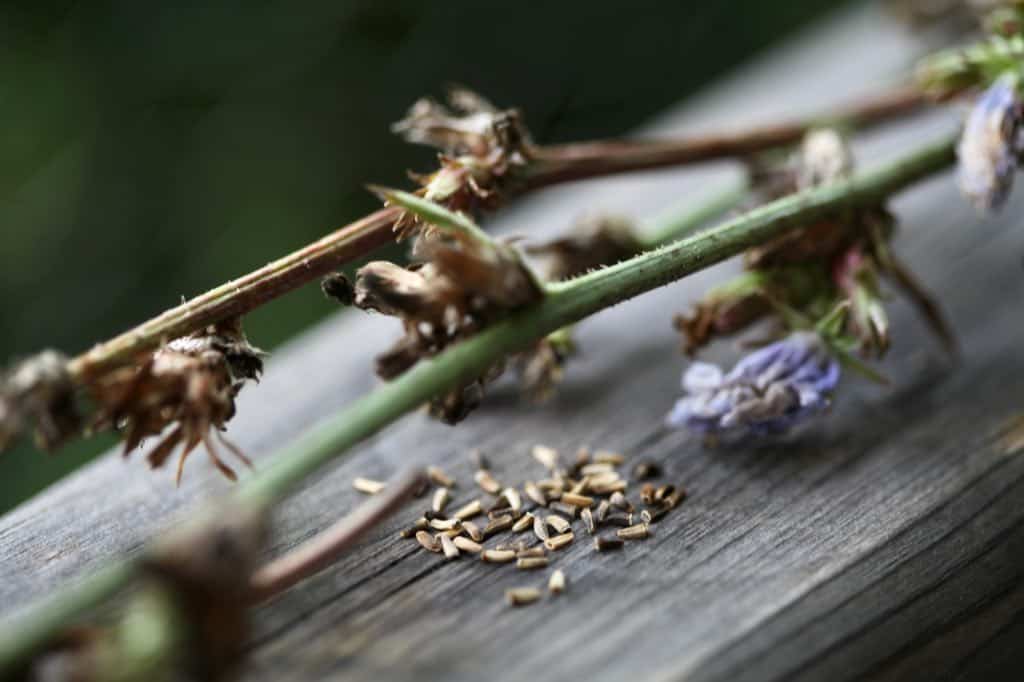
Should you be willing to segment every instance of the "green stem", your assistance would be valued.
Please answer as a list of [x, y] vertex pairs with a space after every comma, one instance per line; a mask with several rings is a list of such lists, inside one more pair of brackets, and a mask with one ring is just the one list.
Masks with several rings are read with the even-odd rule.
[[[428, 401], [434, 396], [476, 376], [499, 359], [528, 345], [534, 340], [606, 308], [710, 266], [829, 213], [848, 207], [872, 204], [954, 163], [954, 139], [947, 139], [923, 147], [895, 161], [840, 182], [810, 190], [777, 200], [708, 230], [569, 281], [548, 285], [549, 294], [541, 302], [514, 314], [478, 334], [419, 364], [396, 380], [383, 385], [286, 446], [273, 457], [270, 466], [240, 486], [235, 503], [258, 506], [275, 504], [320, 467], [343, 456], [347, 450]], [[123, 586], [132, 575], [132, 564], [120, 563], [95, 578], [57, 592], [50, 601], [0, 631], [0, 677], [12, 671], [74, 617]]]

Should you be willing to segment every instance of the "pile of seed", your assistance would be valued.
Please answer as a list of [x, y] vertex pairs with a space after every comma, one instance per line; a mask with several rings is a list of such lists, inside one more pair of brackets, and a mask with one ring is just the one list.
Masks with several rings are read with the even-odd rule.
[[[533, 446], [532, 455], [545, 469], [547, 477], [513, 486], [498, 481], [485, 457], [477, 450], [470, 454], [476, 468], [474, 482], [484, 494], [453, 510], [448, 510], [457, 481], [438, 467], [428, 467], [429, 485], [420, 494], [430, 496], [430, 507], [400, 536], [415, 539], [426, 551], [443, 554], [447, 560], [456, 560], [464, 554], [476, 554], [485, 563], [514, 563], [518, 570], [529, 571], [548, 568], [556, 552], [577, 540], [574, 524], [581, 525], [592, 539], [594, 551], [603, 552], [623, 549], [625, 542], [643, 540], [651, 535], [651, 526], [686, 499], [685, 489], [670, 484], [656, 485], [650, 480], [662, 477], [661, 467], [652, 461], [642, 461], [633, 466], [628, 479], [619, 472], [626, 459], [619, 453], [581, 448], [570, 466], [563, 466], [557, 450], [543, 445]], [[518, 606], [539, 601], [543, 589], [531, 586], [506, 590], [507, 604]], [[554, 596], [566, 590], [566, 577], [562, 570], [553, 570], [547, 582], [548, 591]], [[353, 483], [356, 490], [374, 495], [383, 489], [384, 483], [359, 477]], [[629, 485], [635, 482], [641, 485], [636, 505], [628, 497]]]

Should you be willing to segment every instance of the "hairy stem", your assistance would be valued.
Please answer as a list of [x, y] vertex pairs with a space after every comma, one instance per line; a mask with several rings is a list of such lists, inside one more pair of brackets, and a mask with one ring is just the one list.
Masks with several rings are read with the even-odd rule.
[[[132, 362], [139, 354], [169, 340], [189, 334], [215, 322], [241, 316], [278, 297], [315, 280], [345, 264], [366, 255], [393, 240], [391, 227], [401, 212], [399, 208], [384, 208], [341, 228], [311, 244], [242, 277], [222, 285], [184, 303], [75, 357], [68, 366], [72, 377], [82, 382], [116, 367]], [[919, 91], [909, 88], [898, 88], [821, 116], [739, 132], [663, 141], [605, 141], [533, 148], [523, 181], [511, 184], [519, 192], [590, 177], [739, 156], [797, 142], [808, 129], [829, 121], [863, 127], [907, 114], [925, 103]]]
[[[498, 359], [523, 348], [536, 339], [611, 306], [684, 277], [837, 210], [871, 204], [955, 163], [954, 138], [925, 146], [897, 160], [839, 182], [798, 193], [770, 203], [700, 233], [571, 280], [547, 285], [544, 299], [412, 368], [398, 379], [381, 386], [276, 452], [269, 466], [239, 487], [234, 503], [259, 508], [271, 506], [289, 494], [300, 482], [323, 466], [344, 456], [349, 449], [445, 391], [479, 375]], [[46, 602], [0, 631], [0, 678], [40, 648], [71, 619], [122, 587], [132, 575], [133, 563], [119, 563], [84, 582], [58, 591]]]

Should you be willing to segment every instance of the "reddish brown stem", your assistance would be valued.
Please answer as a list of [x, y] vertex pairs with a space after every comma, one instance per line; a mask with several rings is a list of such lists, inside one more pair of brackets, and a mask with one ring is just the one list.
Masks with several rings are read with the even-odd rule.
[[351, 513], [304, 544], [264, 566], [255, 573], [251, 581], [252, 598], [255, 603], [267, 600], [305, 579], [325, 569], [371, 529], [396, 512], [425, 484], [425, 474], [420, 470], [411, 470], [402, 474], [395, 480], [387, 484], [386, 488]]
[[903, 87], [869, 98], [824, 116], [732, 132], [715, 133], [674, 140], [606, 140], [531, 148], [530, 163], [526, 172], [526, 186], [531, 189], [574, 180], [624, 172], [658, 168], [731, 157], [741, 157], [798, 142], [811, 127], [834, 121], [857, 128], [877, 123], [914, 111], [928, 101], [917, 88]]

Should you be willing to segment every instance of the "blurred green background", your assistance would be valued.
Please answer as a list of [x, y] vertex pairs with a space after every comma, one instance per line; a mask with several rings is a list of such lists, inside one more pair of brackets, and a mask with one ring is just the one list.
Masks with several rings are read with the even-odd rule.
[[[445, 83], [466, 83], [501, 105], [520, 106], [537, 141], [549, 142], [619, 134], [687, 95], [837, 4], [834, 0], [736, 1], [526, 2], [347, 0], [211, 2], [4, 2], [0, 12], [0, 362], [51, 346], [73, 354], [213, 285], [257, 267], [376, 207], [362, 182], [405, 183], [405, 169], [430, 170], [433, 153], [405, 145], [388, 133], [388, 127], [421, 94], [441, 94]], [[113, 444], [113, 438], [96, 438], [48, 456], [24, 447], [0, 456], [0, 511], [6, 510]], [[247, 328], [254, 343], [269, 350], [336, 308], [310, 286], [248, 317]]]

